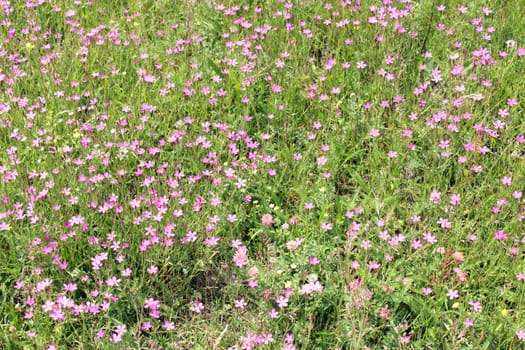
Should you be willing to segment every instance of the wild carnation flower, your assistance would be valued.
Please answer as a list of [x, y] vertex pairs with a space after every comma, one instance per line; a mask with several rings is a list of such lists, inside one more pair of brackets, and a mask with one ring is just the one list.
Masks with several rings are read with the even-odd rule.
[[449, 298], [451, 300], [459, 298], [459, 292], [456, 290], [448, 290], [448, 292], [446, 294]]
[[195, 302], [191, 304], [190, 309], [191, 311], [195, 313], [199, 313], [203, 311], [204, 309], [205, 308], [203, 303], [197, 300]]

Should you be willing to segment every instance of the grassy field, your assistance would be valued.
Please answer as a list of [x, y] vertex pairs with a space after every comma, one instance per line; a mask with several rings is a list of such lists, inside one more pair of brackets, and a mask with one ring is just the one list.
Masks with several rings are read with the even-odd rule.
[[295, 0], [182, 1], [178, 0], [0, 0], [0, 349], [25, 349], [525, 349], [525, 102], [525, 1]]

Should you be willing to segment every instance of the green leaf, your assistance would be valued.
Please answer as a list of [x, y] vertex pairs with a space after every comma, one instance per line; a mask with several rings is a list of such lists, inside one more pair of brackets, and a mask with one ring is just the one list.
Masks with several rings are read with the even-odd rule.
[[222, 72], [221, 70], [213, 60], [209, 59], [208, 58], [208, 63], [211, 69], [218, 75], [222, 78], [226, 77], [225, 76]]

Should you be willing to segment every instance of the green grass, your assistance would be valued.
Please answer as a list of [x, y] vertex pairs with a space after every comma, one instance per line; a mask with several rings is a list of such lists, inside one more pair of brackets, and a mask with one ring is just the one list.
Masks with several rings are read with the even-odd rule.
[[523, 199], [525, 126], [523, 122], [525, 91], [521, 79], [525, 72], [524, 1], [468, 1], [463, 14], [460, 1], [349, 1], [224, 1], [59, 1], [38, 4], [11, 1], [0, 14], [0, 349], [522, 349], [525, 341]]

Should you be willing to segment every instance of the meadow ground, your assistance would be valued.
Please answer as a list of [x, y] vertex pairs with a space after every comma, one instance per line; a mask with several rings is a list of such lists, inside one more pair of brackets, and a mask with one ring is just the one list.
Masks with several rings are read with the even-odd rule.
[[169, 0], [0, 0], [0, 349], [523, 349], [525, 344], [525, 197], [525, 83], [525, 1], [296, 0], [175, 1]]

